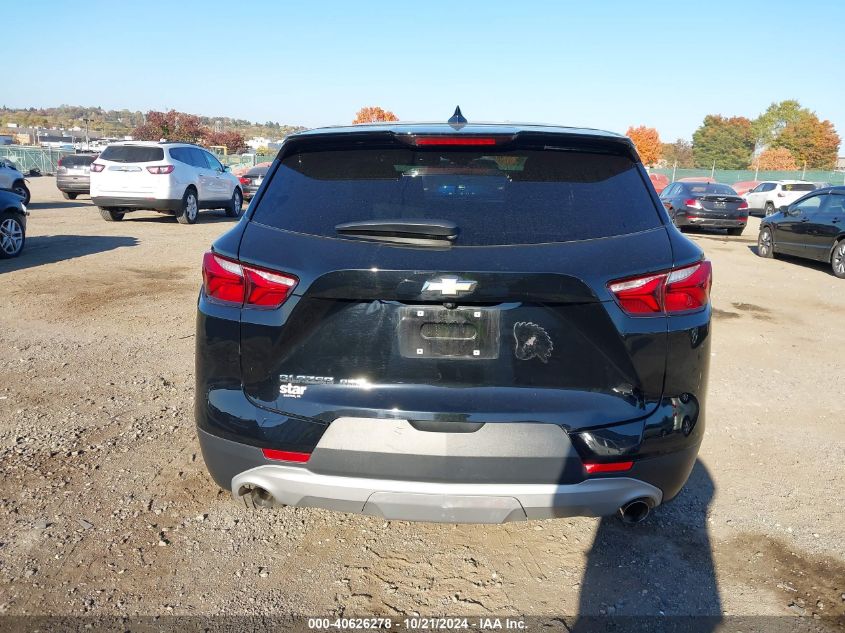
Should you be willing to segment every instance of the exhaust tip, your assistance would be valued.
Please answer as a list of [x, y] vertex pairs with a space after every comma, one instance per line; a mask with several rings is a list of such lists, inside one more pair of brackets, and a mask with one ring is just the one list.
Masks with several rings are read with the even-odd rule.
[[629, 502], [619, 508], [618, 513], [623, 523], [630, 524], [636, 524], [641, 522], [647, 518], [654, 503], [649, 498], [640, 498]]
[[246, 505], [255, 508], [269, 508], [276, 505], [273, 495], [267, 490], [261, 486], [249, 484], [244, 484], [238, 490], [238, 496], [244, 501]]

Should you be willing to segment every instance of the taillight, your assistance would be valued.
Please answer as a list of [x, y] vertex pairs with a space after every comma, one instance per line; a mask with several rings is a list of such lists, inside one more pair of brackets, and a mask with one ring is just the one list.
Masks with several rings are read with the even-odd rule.
[[698, 209], [703, 209], [700, 201], [696, 199], [688, 199], [684, 201], [684, 205], [689, 208]]
[[57, 166], [62, 166], [64, 158], [60, 158], [57, 163]]
[[97, 173], [101, 172], [105, 169], [105, 165], [94, 162], [94, 163], [91, 164], [90, 168], [92, 172], [96, 172]]
[[206, 296], [215, 301], [247, 307], [277, 308], [288, 298], [298, 281], [297, 277], [256, 267], [216, 255], [212, 252], [206, 252], [203, 258], [203, 284]]
[[168, 174], [174, 171], [174, 165], [159, 165], [157, 166], [148, 166], [147, 171], [152, 174]]
[[309, 461], [311, 454], [302, 452], [286, 451], [264, 448], [262, 452], [265, 458], [273, 460], [293, 462], [303, 463]]
[[737, 210], [746, 210], [748, 209], [748, 205], [746, 201], [742, 201], [737, 208]]
[[666, 272], [647, 275], [635, 278], [615, 281], [608, 284], [608, 288], [626, 313], [636, 316], [646, 316], [679, 314], [699, 310], [707, 305], [712, 283], [712, 267], [710, 261], [704, 260], [697, 264]]
[[251, 180], [252, 179], [242, 176], [238, 178], [240, 183], [245, 185], [250, 184]]

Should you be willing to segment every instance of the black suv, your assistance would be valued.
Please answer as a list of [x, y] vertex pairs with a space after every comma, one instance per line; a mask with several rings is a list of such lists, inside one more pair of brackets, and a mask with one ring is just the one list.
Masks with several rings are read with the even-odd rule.
[[549, 126], [392, 123], [312, 130], [287, 137], [244, 219], [205, 254], [197, 324], [196, 418], [204, 459], [215, 481], [251, 506], [284, 505], [315, 506], [398, 519], [455, 522], [501, 522], [519, 519], [619, 513], [634, 522], [679, 492], [694, 465], [704, 428], [704, 404], [709, 361], [711, 267], [700, 249], [673, 227], [628, 138], [600, 131]]

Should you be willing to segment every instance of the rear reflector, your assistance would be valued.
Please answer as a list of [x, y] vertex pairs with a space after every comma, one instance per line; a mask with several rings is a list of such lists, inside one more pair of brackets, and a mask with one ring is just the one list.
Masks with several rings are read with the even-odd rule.
[[584, 468], [588, 474], [592, 474], [618, 472], [622, 472], [630, 470], [633, 465], [633, 461], [624, 461], [626, 462], [602, 463], [585, 463]]
[[273, 460], [282, 461], [302, 463], [307, 462], [310, 458], [311, 454], [309, 453], [286, 451], [264, 448], [262, 451], [265, 458]]
[[635, 316], [647, 316], [680, 314], [700, 310], [708, 304], [712, 279], [712, 267], [710, 261], [704, 260], [697, 264], [665, 272], [657, 273], [629, 279], [615, 281], [608, 284], [608, 288], [624, 311]]
[[208, 251], [203, 258], [203, 285], [206, 296], [213, 301], [245, 307], [276, 308], [282, 305], [298, 282], [297, 277], [256, 267], [223, 257]]
[[105, 165], [96, 163], [92, 163], [90, 167], [91, 171], [98, 173], [103, 171], [105, 169]]
[[498, 141], [495, 137], [459, 136], [418, 136], [413, 139], [415, 145], [420, 146], [491, 146], [496, 145]]

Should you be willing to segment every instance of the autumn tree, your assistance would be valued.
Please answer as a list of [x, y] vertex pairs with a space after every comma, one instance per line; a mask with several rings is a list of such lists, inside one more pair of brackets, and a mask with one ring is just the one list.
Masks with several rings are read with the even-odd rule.
[[399, 121], [398, 117], [392, 112], [376, 106], [370, 106], [361, 108], [353, 121], [353, 124], [371, 123], [375, 122], [394, 121]]
[[241, 133], [233, 131], [225, 131], [217, 132], [208, 130], [203, 137], [204, 144], [210, 146], [222, 146], [226, 147], [228, 153], [239, 153], [245, 151], [247, 147], [244, 137]]
[[171, 110], [166, 112], [151, 111], [147, 112], [144, 123], [134, 129], [132, 135], [135, 139], [157, 141], [163, 138], [172, 141], [196, 143], [202, 141], [208, 129], [201, 125], [200, 120], [197, 116]]
[[840, 144], [840, 138], [829, 120], [820, 121], [815, 114], [810, 113], [800, 117], [797, 121], [789, 123], [772, 143], [772, 148], [787, 149], [798, 166], [805, 165], [809, 168], [822, 169], [834, 169]]
[[686, 169], [694, 167], [693, 154], [693, 147], [691, 143], [683, 139], [679, 139], [672, 143], [664, 143], [662, 146], [662, 157], [669, 166], [677, 165], [678, 168]]
[[773, 104], [752, 123], [757, 142], [764, 146], [774, 148], [786, 148], [791, 154], [796, 164], [800, 166], [805, 165], [811, 168], [832, 169], [836, 161], [840, 139], [831, 122], [827, 120], [822, 121], [814, 112], [804, 107], [796, 100], [788, 100]]
[[633, 142], [644, 165], [653, 165], [659, 161], [661, 157], [662, 146], [657, 129], [643, 126], [637, 127], [629, 127], [626, 134]]
[[706, 115], [702, 124], [693, 135], [693, 158], [695, 167], [702, 168], [710, 168], [715, 161], [716, 167], [722, 169], [745, 169], [750, 162], [752, 153], [755, 147], [755, 136], [750, 120], [744, 117], [724, 117], [720, 115]]
[[782, 147], [774, 148], [770, 147], [764, 151], [754, 160], [750, 166], [753, 169], [773, 171], [796, 171], [798, 168], [792, 155], [788, 149]]

